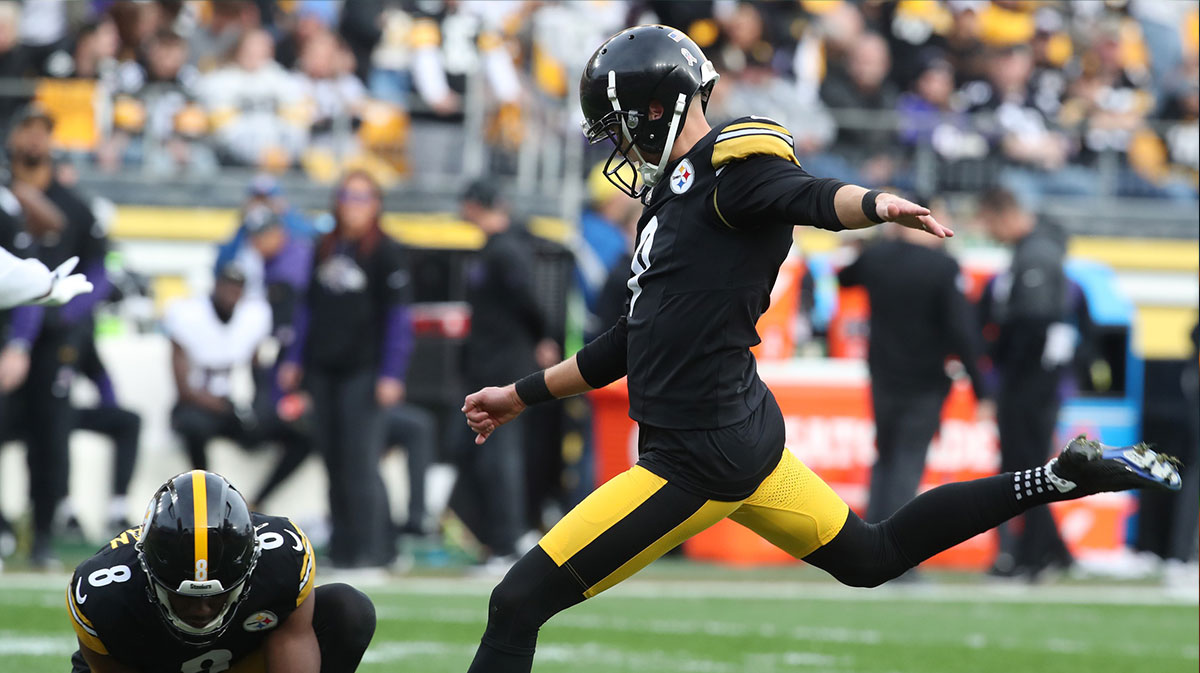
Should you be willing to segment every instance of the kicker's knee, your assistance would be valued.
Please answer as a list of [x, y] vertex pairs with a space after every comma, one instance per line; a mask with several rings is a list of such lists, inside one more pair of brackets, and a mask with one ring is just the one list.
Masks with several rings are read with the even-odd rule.
[[535, 547], [520, 560], [494, 589], [489, 600], [488, 624], [483, 639], [485, 643], [504, 652], [521, 655], [533, 653], [539, 628], [556, 613], [583, 600], [582, 590], [566, 570], [556, 565], [540, 547]]

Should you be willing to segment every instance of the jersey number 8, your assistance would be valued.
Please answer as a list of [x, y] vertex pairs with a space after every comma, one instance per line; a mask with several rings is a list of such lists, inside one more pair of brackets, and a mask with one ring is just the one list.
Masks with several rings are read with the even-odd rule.
[[98, 570], [92, 573], [88, 577], [88, 581], [90, 585], [97, 588], [106, 586], [114, 582], [121, 583], [128, 581], [132, 576], [130, 568], [126, 565], [115, 565], [115, 566]]
[[203, 654], [182, 664], [181, 673], [218, 673], [229, 670], [232, 662], [232, 651], [223, 649], [218, 649]]

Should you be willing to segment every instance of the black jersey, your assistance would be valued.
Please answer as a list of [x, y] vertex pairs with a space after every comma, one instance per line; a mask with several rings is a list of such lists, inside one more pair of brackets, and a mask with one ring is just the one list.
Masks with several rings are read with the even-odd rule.
[[[240, 662], [263, 656], [258, 651], [268, 635], [308, 597], [314, 587], [315, 557], [307, 537], [290, 519], [253, 513], [252, 518], [262, 550], [245, 595], [226, 631], [212, 645], [194, 646], [177, 639], [163, 621], [151, 595], [148, 579], [140, 566], [135, 547], [139, 529], [127, 530], [77, 567], [67, 591], [66, 601], [71, 623], [81, 642], [98, 653], [105, 654], [140, 673], [181, 673], [226, 670]], [[75, 673], [89, 671], [78, 652], [73, 659]]]
[[[758, 375], [750, 348], [760, 342], [755, 325], [770, 303], [770, 292], [793, 239], [793, 225], [811, 225], [833, 230], [842, 229], [833, 207], [833, 195], [844, 183], [811, 177], [796, 160], [791, 135], [773, 119], [746, 117], [713, 129], [683, 156], [667, 166], [640, 219], [628, 286], [628, 310], [613, 328], [579, 352], [579, 367], [587, 383], [597, 388], [627, 373], [631, 417], [645, 427], [675, 430], [723, 429], [741, 423], [763, 406], [768, 390]], [[778, 458], [781, 444], [769, 454], [743, 461], [740, 456], [712, 456], [712, 466], [699, 466], [710, 484], [730, 483]], [[693, 453], [689, 459], [705, 464], [709, 460]], [[731, 498], [716, 488], [696, 488]]]

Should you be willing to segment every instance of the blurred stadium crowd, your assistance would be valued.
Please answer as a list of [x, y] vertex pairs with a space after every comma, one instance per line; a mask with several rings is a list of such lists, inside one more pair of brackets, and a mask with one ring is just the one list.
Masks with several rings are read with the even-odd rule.
[[[891, 184], [930, 194], [935, 189], [974, 189], [999, 179], [1023, 196], [1111, 194], [1189, 199], [1196, 196], [1200, 149], [1197, 139], [1197, 9], [1188, 2], [963, 0], [740, 2], [729, 1], [443, 2], [373, 0], [343, 4], [323, 1], [136, 2], [131, 1], [0, 3], [0, 73], [5, 83], [0, 116], [7, 117], [31, 94], [56, 107], [76, 106], [73, 148], [107, 171], [186, 172], [203, 176], [229, 165], [301, 171], [328, 183], [347, 162], [367, 162], [383, 175], [400, 177], [417, 170], [455, 173], [463, 169], [464, 137], [487, 144], [491, 171], [516, 171], [518, 147], [542, 126], [570, 128], [546, 110], [575, 119], [574, 78], [593, 45], [626, 25], [656, 21], [683, 27], [705, 50], [725, 79], [712, 104], [715, 122], [753, 112], [774, 117], [793, 130], [802, 161], [814, 172], [873, 186]], [[93, 82], [94, 88], [55, 87], [54, 79]], [[468, 173], [483, 168], [467, 159]]]
[[[147, 286], [115, 260], [106, 229], [112, 204], [97, 206], [81, 193], [139, 205], [169, 176], [175, 205], [191, 209], [236, 201], [237, 231], [188, 263], [205, 269], [205, 293], [169, 304], [162, 316], [139, 314], [143, 329], [170, 338], [169, 361], [175, 385], [169, 423], [191, 465], [206, 466], [209, 441], [220, 436], [246, 448], [266, 443], [283, 446], [271, 473], [248, 499], [261, 504], [314, 452], [323, 455], [330, 479], [333, 563], [342, 567], [377, 567], [395, 561], [395, 537], [433, 533], [423, 477], [433, 462], [453, 462], [459, 474], [448, 505], [500, 568], [529, 543], [529, 534], [592, 487], [589, 412], [581, 401], [543, 409], [474, 452], [451, 406], [473, 387], [506, 383], [571, 351], [621, 312], [637, 205], [588, 168], [603, 156], [578, 133], [577, 76], [595, 45], [626, 26], [654, 21], [683, 28], [723, 75], [707, 110], [713, 125], [748, 114], [771, 116], [792, 130], [800, 160], [812, 174], [930, 197], [1003, 186], [1027, 209], [1054, 197], [1159, 199], [1156, 204], [1195, 204], [1200, 176], [1200, 12], [1195, 3], [1164, 0], [645, 1], [212, 0], [0, 2], [0, 128], [7, 129], [7, 190], [0, 194], [0, 245], [53, 262], [77, 254], [98, 292], [55, 311], [18, 310], [7, 316], [0, 359], [1, 437], [29, 445], [34, 565], [54, 565], [53, 537], [79, 525], [65, 503], [69, 434], [75, 427], [109, 435], [117, 449], [107, 528], [126, 526], [132, 505], [123, 500], [136, 465], [142, 417], [120, 402], [95, 344], [97, 304], [136, 301]], [[380, 217], [419, 183], [444, 181], [482, 250], [433, 258], [397, 244]], [[528, 234], [521, 221], [536, 208], [503, 197], [537, 182], [572, 231], [556, 245]], [[409, 475], [407, 520], [392, 524], [377, 464], [391, 446], [404, 446]], [[95, 408], [71, 408], [71, 377], [90, 377], [100, 395]], [[468, 305], [470, 331], [425, 306], [448, 301]], [[237, 366], [252, 370], [254, 391], [239, 397], [228, 373]], [[136, 188], [122, 198], [95, 191], [112, 177], [131, 178]], [[802, 316], [813, 313], [813, 273], [806, 273], [799, 303]], [[0, 516], [0, 558], [11, 553], [9, 526]], [[172, 222], [159, 222], [149, 237], [171, 238]], [[1195, 529], [1178, 555], [1194, 559]], [[419, 378], [445, 388], [432, 393], [409, 381]], [[829, 316], [813, 326], [823, 339]]]

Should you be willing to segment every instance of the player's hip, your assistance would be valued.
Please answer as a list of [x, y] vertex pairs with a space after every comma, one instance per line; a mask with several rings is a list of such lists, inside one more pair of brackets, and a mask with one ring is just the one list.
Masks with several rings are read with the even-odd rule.
[[784, 450], [785, 428], [782, 413], [774, 397], [766, 387], [759, 382], [754, 403], [737, 421], [721, 427], [696, 429], [663, 427], [644, 422], [639, 424], [639, 465], [686, 490], [709, 499], [727, 501], [743, 500], [751, 494], [773, 470]]

